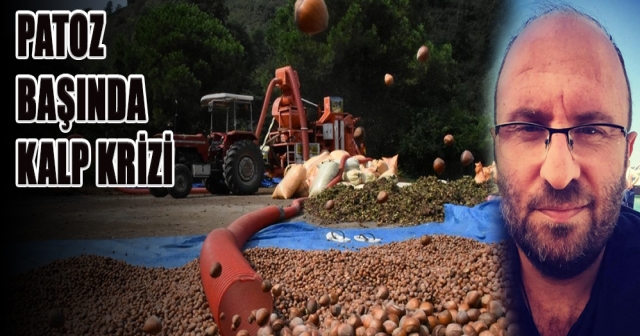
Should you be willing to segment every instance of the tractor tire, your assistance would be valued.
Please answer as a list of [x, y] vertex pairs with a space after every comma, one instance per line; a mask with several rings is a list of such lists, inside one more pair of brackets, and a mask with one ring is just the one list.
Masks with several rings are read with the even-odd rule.
[[193, 177], [188, 167], [182, 164], [176, 164], [175, 169], [174, 186], [168, 191], [171, 196], [177, 199], [187, 197], [191, 191], [193, 184]]
[[261, 151], [255, 143], [249, 140], [240, 140], [231, 145], [224, 159], [223, 173], [225, 181], [231, 192], [235, 195], [251, 195], [257, 192], [262, 184], [265, 170], [263, 157]]
[[222, 175], [214, 177], [211, 176], [204, 181], [205, 188], [212, 194], [217, 195], [227, 195], [230, 191], [225, 182]]
[[149, 190], [150, 194], [157, 198], [161, 198], [167, 196], [169, 192], [167, 188], [149, 188]]

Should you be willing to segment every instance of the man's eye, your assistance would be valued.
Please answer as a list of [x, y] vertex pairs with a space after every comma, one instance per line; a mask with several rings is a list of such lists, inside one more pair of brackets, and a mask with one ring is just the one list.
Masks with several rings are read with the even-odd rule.
[[602, 127], [592, 126], [588, 126], [586, 127], [582, 127], [574, 129], [574, 130], [577, 134], [584, 135], [603, 135], [606, 133], [603, 129]]
[[524, 133], [530, 133], [543, 132], [546, 130], [538, 126], [528, 125], [514, 125], [513, 132]]
[[539, 132], [543, 130], [542, 128], [534, 126], [524, 126], [523, 129], [523, 131], [530, 132]]

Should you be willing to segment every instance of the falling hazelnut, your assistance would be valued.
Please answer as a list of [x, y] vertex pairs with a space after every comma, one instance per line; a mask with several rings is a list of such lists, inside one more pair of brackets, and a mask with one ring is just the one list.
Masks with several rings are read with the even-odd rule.
[[218, 262], [214, 262], [211, 267], [209, 273], [209, 275], [213, 278], [217, 278], [221, 275], [222, 269], [222, 267], [220, 263]]

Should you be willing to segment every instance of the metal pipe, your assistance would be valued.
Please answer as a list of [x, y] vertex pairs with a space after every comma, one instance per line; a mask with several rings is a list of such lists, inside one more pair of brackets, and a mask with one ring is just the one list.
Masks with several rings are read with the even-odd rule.
[[306, 119], [306, 114], [302, 102], [299, 88], [297, 84], [299, 83], [294, 75], [292, 67], [287, 67], [286, 72], [288, 79], [291, 84], [295, 99], [295, 103], [298, 109], [300, 120], [301, 131], [303, 134], [302, 138], [303, 152], [303, 160], [306, 161], [309, 159], [309, 140], [308, 129]]
[[302, 101], [306, 103], [315, 107], [318, 107], [318, 105], [307, 100], [303, 98], [301, 98]]
[[269, 105], [271, 96], [273, 89], [275, 86], [280, 84], [281, 82], [278, 78], [273, 78], [269, 84], [267, 91], [265, 95], [260, 117], [257, 127], [255, 135], [258, 140], [260, 139], [261, 132], [266, 116], [267, 109]]

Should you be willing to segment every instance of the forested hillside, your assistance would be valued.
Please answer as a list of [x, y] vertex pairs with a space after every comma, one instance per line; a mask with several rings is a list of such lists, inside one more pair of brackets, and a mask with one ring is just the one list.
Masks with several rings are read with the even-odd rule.
[[[199, 106], [199, 97], [214, 92], [230, 92], [254, 95], [258, 99], [253, 110], [260, 110], [266, 87], [276, 68], [291, 64], [299, 73], [303, 98], [320, 103], [324, 96], [343, 97], [346, 111], [361, 118], [367, 133], [367, 155], [373, 157], [399, 155], [400, 172], [408, 177], [436, 174], [431, 166], [436, 156], [445, 159], [448, 168], [441, 178], [456, 178], [463, 174], [473, 174], [473, 165], [463, 168], [458, 160], [463, 150], [470, 150], [478, 160], [490, 165], [489, 116], [487, 112], [484, 91], [490, 84], [486, 79], [494, 40], [506, 5], [504, 0], [325, 0], [329, 11], [329, 26], [324, 32], [311, 36], [305, 35], [296, 28], [293, 17], [294, 0], [129, 0], [127, 6], [110, 10], [105, 36], [109, 56], [104, 61], [56, 62], [60, 70], [69, 73], [144, 74], [146, 82], [148, 105], [151, 119], [148, 125], [76, 125], [73, 130], [90, 138], [110, 136], [135, 137], [135, 131], [143, 127], [153, 133], [176, 119], [185, 133], [208, 128], [208, 119]], [[422, 44], [430, 48], [430, 60], [424, 64], [416, 61], [416, 52]], [[445, 148], [442, 138], [448, 133], [454, 134], [454, 147]], [[388, 72], [396, 79], [392, 86], [385, 86], [384, 76]], [[59, 132], [55, 126], [45, 125], [48, 132]], [[37, 71], [47, 67], [47, 62], [40, 62]]]

